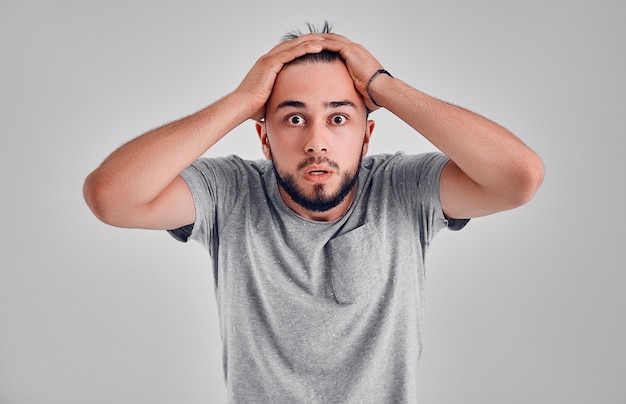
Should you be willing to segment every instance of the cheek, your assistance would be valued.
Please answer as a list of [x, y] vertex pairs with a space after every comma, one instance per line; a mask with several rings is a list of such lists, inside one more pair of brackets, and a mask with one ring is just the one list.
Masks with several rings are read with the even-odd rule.
[[263, 150], [266, 158], [272, 160], [275, 164], [285, 168], [290, 167], [290, 164], [292, 164], [292, 160], [295, 160], [294, 156], [298, 155], [291, 148], [283, 142], [279, 141], [275, 138], [268, 139], [268, 140], [263, 146]]
[[362, 137], [356, 138], [353, 136], [352, 138], [343, 142], [338, 142], [335, 146], [335, 154], [341, 156], [345, 156], [345, 159], [349, 159], [358, 158], [362, 154], [365, 144]]
[[264, 146], [274, 157], [278, 156], [283, 159], [296, 155], [298, 151], [302, 148], [298, 138], [295, 134], [287, 134], [283, 133], [279, 134], [275, 132], [269, 132], [273, 135], [267, 135], [267, 139]]

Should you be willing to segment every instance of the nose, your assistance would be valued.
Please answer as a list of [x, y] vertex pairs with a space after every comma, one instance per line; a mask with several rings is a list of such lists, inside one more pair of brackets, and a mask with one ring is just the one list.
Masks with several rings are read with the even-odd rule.
[[318, 125], [311, 125], [308, 131], [306, 141], [304, 145], [305, 153], [310, 154], [325, 153], [329, 151], [329, 146], [328, 137], [325, 129], [325, 125], [316, 124]]

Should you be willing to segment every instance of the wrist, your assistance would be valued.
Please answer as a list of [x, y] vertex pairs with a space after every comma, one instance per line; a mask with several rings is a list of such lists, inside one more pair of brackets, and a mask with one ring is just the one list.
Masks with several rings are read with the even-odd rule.
[[367, 84], [366, 88], [366, 92], [369, 99], [372, 104], [378, 107], [382, 107], [382, 105], [377, 102], [374, 94], [373, 85], [374, 82], [379, 76], [384, 75], [388, 76], [390, 78], [394, 78], [387, 70], [383, 69], [379, 69], [371, 76]]
[[264, 104], [259, 108], [260, 102], [246, 93], [237, 90], [224, 97], [223, 100], [228, 105], [236, 111], [242, 121], [249, 119], [258, 120], [262, 118], [264, 113]]

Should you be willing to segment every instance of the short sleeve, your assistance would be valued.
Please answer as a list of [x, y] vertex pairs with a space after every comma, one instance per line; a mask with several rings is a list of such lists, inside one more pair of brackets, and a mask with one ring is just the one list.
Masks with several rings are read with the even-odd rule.
[[444, 228], [457, 231], [466, 226], [470, 219], [462, 218], [449, 218], [444, 215], [440, 200], [440, 180], [443, 169], [450, 158], [439, 152], [433, 152], [414, 155], [397, 154], [393, 160], [393, 174], [392, 178], [394, 194], [409, 211], [410, 215], [420, 221], [420, 227], [427, 230], [429, 235], [425, 238], [430, 239], [439, 229]]
[[185, 242], [192, 238], [208, 247], [221, 224], [225, 222], [232, 211], [235, 204], [238, 191], [242, 186], [241, 166], [244, 162], [235, 156], [220, 158], [201, 158], [188, 167], [180, 174], [187, 184], [191, 192], [194, 202], [196, 219], [195, 223], [176, 229], [168, 230], [169, 234], [178, 241]]
[[183, 242], [187, 242], [193, 231], [194, 225], [195, 224], [191, 224], [176, 229], [168, 230], [168, 233], [174, 238], [179, 241]]
[[446, 217], [447, 223], [447, 228], [451, 230], [456, 231], [463, 229], [469, 222], [470, 220], [469, 218], [465, 219], [461, 219], [449, 218]]

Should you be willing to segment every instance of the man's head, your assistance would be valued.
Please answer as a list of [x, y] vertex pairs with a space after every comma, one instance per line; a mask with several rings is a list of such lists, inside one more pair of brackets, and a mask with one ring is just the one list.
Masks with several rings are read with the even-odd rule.
[[285, 65], [278, 75], [266, 105], [265, 120], [257, 123], [257, 129], [265, 156], [273, 161], [281, 194], [289, 207], [303, 207], [311, 217], [323, 220], [325, 213], [342, 204], [355, 186], [362, 157], [366, 154], [374, 122], [367, 119], [367, 109], [361, 95], [355, 88], [351, 77], [343, 60], [338, 53], [325, 51], [317, 54], [307, 54]]
[[[309, 53], [301, 56], [286, 64], [285, 64], [284, 68], [288, 66], [296, 64], [315, 63], [325, 63], [340, 62], [345, 63], [341, 55], [337, 52], [327, 50], [323, 50], [318, 53]], [[332, 27], [326, 20], [323, 26], [319, 28], [307, 22], [310, 34], [326, 34], [331, 33]], [[287, 34], [282, 37], [282, 41], [287, 41], [296, 39], [305, 34], [298, 30], [287, 33]]]

